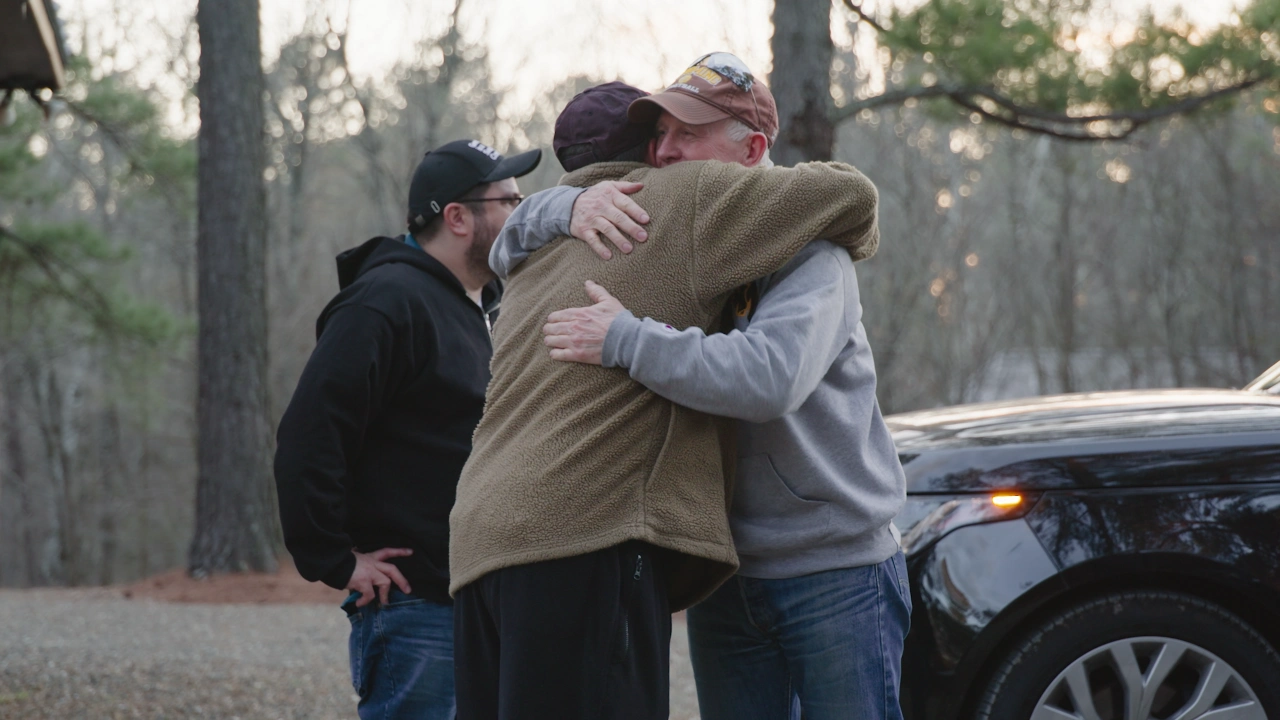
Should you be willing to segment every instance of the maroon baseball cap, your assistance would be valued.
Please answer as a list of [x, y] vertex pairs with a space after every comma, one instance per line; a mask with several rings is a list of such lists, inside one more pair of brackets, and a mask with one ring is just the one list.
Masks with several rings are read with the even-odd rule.
[[635, 100], [650, 95], [646, 92], [621, 82], [611, 82], [589, 88], [578, 94], [569, 102], [556, 120], [553, 141], [553, 148], [563, 167], [569, 172], [593, 163], [611, 160], [628, 151], [643, 145], [653, 136], [651, 124], [633, 122], [628, 119], [628, 109]]
[[688, 68], [666, 89], [649, 97], [638, 99], [631, 104], [628, 115], [632, 121], [651, 124], [663, 110], [685, 123], [696, 125], [714, 122], [732, 117], [737, 119], [753, 130], [765, 134], [771, 147], [777, 135], [779, 126], [776, 104], [767, 86], [755, 79], [745, 64], [736, 56], [726, 52], [715, 52], [701, 57]]

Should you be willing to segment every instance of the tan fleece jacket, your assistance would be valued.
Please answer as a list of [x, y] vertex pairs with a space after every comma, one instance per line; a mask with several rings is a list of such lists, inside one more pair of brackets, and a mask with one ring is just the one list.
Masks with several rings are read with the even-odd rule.
[[559, 238], [524, 261], [510, 277], [494, 332], [494, 353], [484, 415], [475, 433], [472, 453], [462, 473], [450, 522], [450, 593], [499, 568], [584, 554], [635, 539], [676, 551], [668, 580], [672, 611], [681, 610], [706, 596], [738, 568], [726, 511], [732, 469], [721, 450], [733, 433], [726, 421], [676, 405], [630, 379], [626, 370], [550, 360], [541, 329], [551, 311], [590, 304], [583, 285], [588, 278], [602, 284], [637, 316], [660, 317], [676, 326], [712, 328], [731, 289], [781, 268], [805, 243], [821, 237], [848, 248], [856, 261], [872, 255], [878, 245], [877, 194], [871, 182], [854, 168], [836, 163], [812, 163], [790, 168], [755, 168], [699, 160], [657, 169], [634, 163], [600, 163], [566, 175], [561, 183], [584, 187], [610, 179], [645, 183], [633, 198], [650, 213], [649, 240], [630, 253], [602, 262], [585, 244], [571, 238]]

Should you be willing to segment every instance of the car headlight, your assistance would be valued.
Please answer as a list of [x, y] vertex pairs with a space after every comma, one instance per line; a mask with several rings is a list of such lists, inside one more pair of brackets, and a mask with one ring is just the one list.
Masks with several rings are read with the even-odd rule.
[[954, 496], [908, 496], [906, 504], [894, 523], [902, 534], [902, 546], [905, 554], [910, 555], [923, 549], [950, 531], [969, 525], [1013, 519], [1024, 516], [1038, 498], [1038, 494], [1019, 492], [1000, 492], [991, 494]]

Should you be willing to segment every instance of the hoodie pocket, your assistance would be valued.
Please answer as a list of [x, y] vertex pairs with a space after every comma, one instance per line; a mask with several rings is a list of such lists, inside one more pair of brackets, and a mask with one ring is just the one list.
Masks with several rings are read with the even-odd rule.
[[831, 534], [831, 507], [827, 501], [808, 499], [797, 495], [778, 472], [767, 453], [740, 459], [731, 513], [731, 524], [738, 551], [745, 555], [769, 556], [779, 554], [793, 548], [815, 544]]

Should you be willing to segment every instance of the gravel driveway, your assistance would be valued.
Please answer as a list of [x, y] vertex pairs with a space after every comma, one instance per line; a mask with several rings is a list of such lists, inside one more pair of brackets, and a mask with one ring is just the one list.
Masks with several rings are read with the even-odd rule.
[[[181, 718], [304, 719], [355, 718], [355, 704], [346, 662], [347, 623], [339, 608], [313, 605], [197, 605], [125, 599], [111, 590], [0, 590], [0, 718]], [[671, 717], [676, 720], [694, 720], [697, 713], [684, 624], [678, 619], [673, 631]]]

